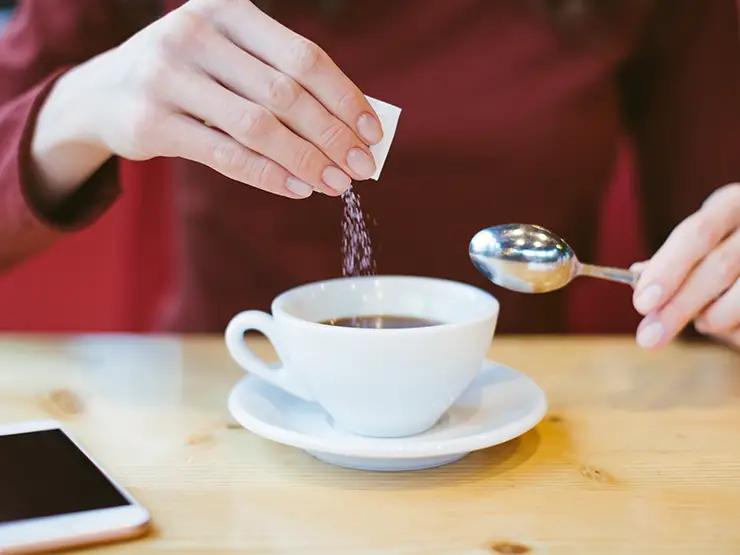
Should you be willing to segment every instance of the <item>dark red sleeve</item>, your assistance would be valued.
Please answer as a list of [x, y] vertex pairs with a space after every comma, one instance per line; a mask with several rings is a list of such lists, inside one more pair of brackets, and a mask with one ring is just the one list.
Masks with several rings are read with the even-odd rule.
[[63, 233], [89, 224], [111, 204], [118, 194], [118, 172], [115, 158], [108, 162], [72, 196], [53, 209], [43, 206], [38, 200], [39, 183], [34, 177], [30, 163], [30, 143], [38, 112], [57, 79], [67, 69], [119, 44], [146, 22], [142, 11], [145, 0], [26, 0], [21, 2], [17, 12], [0, 40], [0, 267], [7, 267], [42, 249]]
[[712, 191], [726, 184], [740, 180], [740, 38], [738, 26], [738, 0], [665, 0], [656, 14], [641, 58], [632, 75], [631, 93], [635, 119], [635, 130], [640, 161], [641, 178], [652, 250], [657, 249], [676, 225], [699, 208]]

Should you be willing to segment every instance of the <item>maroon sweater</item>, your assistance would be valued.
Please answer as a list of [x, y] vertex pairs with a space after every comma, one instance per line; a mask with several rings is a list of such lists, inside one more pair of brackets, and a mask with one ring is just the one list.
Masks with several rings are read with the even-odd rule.
[[[696, 210], [713, 189], [740, 177], [740, 54], [736, 0], [666, 0], [654, 22], [629, 11], [587, 42], [556, 30], [518, 0], [395, 0], [373, 14], [379, 2], [352, 2], [340, 22], [285, 7], [274, 16], [322, 45], [365, 93], [400, 106], [405, 110], [381, 181], [357, 184], [365, 210], [378, 223], [372, 230], [379, 272], [441, 276], [489, 287], [502, 299], [501, 332], [632, 331], [636, 320], [628, 288], [606, 283], [596, 296], [584, 302], [585, 280], [554, 294], [531, 296], [509, 293], [488, 285], [468, 261], [466, 244], [477, 229], [513, 220], [541, 224], [562, 234], [585, 261], [625, 264], [653, 252], [678, 222]], [[181, 160], [172, 160], [180, 256], [179, 283], [172, 306], [162, 316], [162, 328], [175, 331], [221, 331], [232, 314], [244, 308], [268, 309], [271, 297], [293, 285], [340, 275], [340, 200], [317, 195], [306, 201], [292, 201], [237, 184], [204, 167]], [[59, 210], [51, 214], [35, 201], [35, 184], [28, 165], [29, 141], [36, 113], [58, 75], [67, 68], [117, 44], [136, 31], [146, 20], [111, 0], [26, 0], [0, 43], [0, 265], [16, 264], [72, 230], [91, 224], [119, 195], [119, 161], [110, 161]], [[614, 173], [619, 145], [634, 145], [639, 203], [602, 206]], [[170, 0], [169, 10], [182, 2]]]

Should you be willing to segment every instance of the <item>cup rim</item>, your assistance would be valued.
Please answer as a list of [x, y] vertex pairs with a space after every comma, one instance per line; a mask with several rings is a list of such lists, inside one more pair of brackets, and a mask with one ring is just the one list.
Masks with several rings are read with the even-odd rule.
[[[273, 316], [279, 312], [281, 317], [295, 324], [312, 328], [331, 329], [333, 333], [369, 333], [390, 335], [395, 334], [405, 334], [434, 333], [438, 331], [465, 326], [474, 326], [486, 321], [492, 317], [497, 318], [500, 311], [500, 301], [491, 293], [479, 287], [460, 281], [444, 278], [398, 274], [382, 274], [380, 275], [341, 277], [332, 278], [311, 282], [294, 287], [283, 292], [272, 300], [271, 309]], [[326, 284], [350, 281], [363, 281], [382, 280], [397, 279], [419, 282], [423, 281], [449, 285], [470, 290], [491, 302], [491, 309], [483, 315], [460, 322], [443, 323], [425, 327], [397, 328], [366, 328], [333, 326], [297, 317], [284, 310], [282, 306], [291, 296], [299, 293], [304, 290], [314, 288]]]

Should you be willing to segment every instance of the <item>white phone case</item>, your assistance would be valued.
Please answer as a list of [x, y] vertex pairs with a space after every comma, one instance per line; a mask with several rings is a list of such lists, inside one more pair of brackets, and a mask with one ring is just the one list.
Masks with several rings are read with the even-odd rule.
[[58, 430], [65, 434], [80, 451], [86, 456], [129, 503], [124, 506], [4, 523], [0, 523], [0, 554], [5, 555], [40, 552], [129, 539], [143, 535], [147, 532], [150, 521], [150, 514], [133, 497], [114, 481], [110, 475], [75, 439], [57, 420], [37, 420], [3, 425], [0, 425], [0, 437], [22, 433]]

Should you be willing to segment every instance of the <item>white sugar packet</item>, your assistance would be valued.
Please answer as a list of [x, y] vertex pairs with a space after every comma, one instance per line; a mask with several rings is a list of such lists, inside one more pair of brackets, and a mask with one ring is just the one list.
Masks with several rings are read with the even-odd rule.
[[378, 180], [389, 152], [397, 127], [401, 112], [401, 109], [385, 102], [366, 96], [367, 99], [377, 114], [380, 120], [384, 135], [382, 140], [369, 148], [374, 158], [376, 166], [376, 171], [370, 179]]

